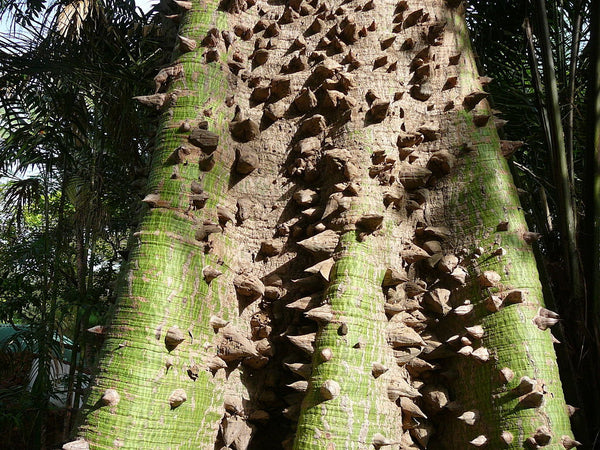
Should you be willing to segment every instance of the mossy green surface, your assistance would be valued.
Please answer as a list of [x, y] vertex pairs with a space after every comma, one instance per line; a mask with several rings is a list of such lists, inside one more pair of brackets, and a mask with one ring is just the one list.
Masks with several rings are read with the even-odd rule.
[[[467, 360], [454, 364], [459, 373], [458, 381], [453, 384], [456, 396], [463, 404], [465, 409], [478, 409], [482, 415], [481, 423], [471, 428], [457, 423], [455, 436], [467, 442], [482, 433], [489, 438], [488, 448], [523, 449], [526, 439], [532, 436], [539, 427], [546, 426], [554, 434], [550, 444], [543, 448], [562, 449], [560, 441], [563, 435], [572, 436], [550, 331], [542, 331], [532, 322], [539, 309], [544, 306], [541, 285], [531, 245], [523, 239], [523, 232], [527, 230], [527, 225], [507, 163], [500, 150], [500, 142], [493, 124], [478, 128], [473, 124], [471, 112], [462, 111], [457, 115], [454, 125], [473, 150], [460, 156], [457, 170], [451, 175], [448, 210], [448, 215], [457, 239], [457, 249], [464, 245], [460, 237], [464, 236], [470, 253], [478, 247], [483, 248], [483, 254], [469, 263], [470, 283], [461, 295], [475, 303], [474, 321], [483, 325], [486, 333], [480, 344], [489, 350], [491, 357], [489, 362], [483, 364]], [[476, 88], [474, 76], [477, 72], [470, 49], [469, 40], [463, 18], [456, 14], [447, 16], [457, 32], [456, 36], [461, 40], [466, 62], [460, 75], [462, 84]], [[544, 387], [544, 402], [540, 408], [525, 408], [519, 402], [518, 396], [511, 391], [523, 376], [537, 379]], [[510, 289], [520, 289], [526, 291], [526, 302], [519, 304], [505, 306], [496, 312], [487, 311], [483, 303], [489, 295]], [[498, 287], [480, 289], [477, 280], [478, 275], [488, 270], [495, 271], [502, 277]], [[507, 366], [516, 375], [507, 385], [502, 382], [498, 372]], [[515, 438], [509, 446], [499, 439], [502, 431], [509, 431]], [[507, 231], [497, 231], [498, 224], [505, 221], [509, 223]], [[493, 255], [501, 249], [501, 255]]]
[[[387, 385], [384, 380], [374, 378], [371, 374], [373, 362], [381, 362], [382, 351], [387, 345], [383, 331], [385, 323], [375, 318], [383, 317], [381, 287], [384, 271], [379, 264], [374, 264], [368, 239], [364, 242], [357, 242], [355, 232], [346, 232], [340, 240], [340, 257], [332, 269], [330, 285], [325, 296], [325, 302], [331, 305], [336, 317], [334, 321], [323, 327], [317, 335], [310, 390], [305, 399], [296, 434], [295, 449], [302, 450], [341, 448], [356, 449], [369, 447], [375, 433], [395, 434], [399, 430], [391, 430], [380, 401], [387, 401]], [[330, 400], [324, 400], [319, 390], [326, 380], [336, 381], [341, 387], [340, 396]], [[324, 362], [319, 353], [324, 349], [332, 349], [333, 359]], [[342, 324], [347, 325], [347, 335], [339, 331]]]
[[[230, 311], [223, 310], [219, 299], [226, 289], [217, 281], [208, 286], [202, 277], [202, 267], [218, 264], [215, 256], [204, 252], [203, 245], [194, 239], [196, 229], [207, 211], [216, 206], [228, 184], [228, 171], [218, 163], [210, 173], [206, 173], [200, 181], [210, 198], [203, 210], [194, 211], [189, 205], [190, 183], [199, 180], [198, 164], [178, 164], [176, 177], [172, 177], [175, 167], [168, 158], [184, 141], [185, 135], [177, 130], [176, 124], [186, 119], [198, 120], [203, 110], [209, 108], [217, 110], [224, 100], [226, 83], [218, 65], [202, 63], [202, 54], [200, 50], [180, 56], [186, 78], [176, 82], [172, 87], [180, 90], [176, 105], [163, 115], [149, 178], [149, 192], [158, 194], [165, 205], [147, 211], [136, 234], [128, 266], [121, 284], [115, 312], [99, 363], [100, 371], [84, 410], [85, 425], [80, 430], [93, 449], [125, 448], [130, 449], [156, 448], [183, 449], [211, 448], [216, 438], [222, 411], [222, 381], [205, 368], [205, 359], [216, 353], [214, 347], [207, 349], [204, 343], [213, 341], [214, 333], [208, 324], [210, 315], [217, 313], [227, 318]], [[217, 2], [208, 1], [188, 12], [179, 34], [199, 40], [216, 24], [223, 29], [226, 25], [225, 14], [216, 11]], [[176, 325], [184, 332], [185, 340], [170, 352], [164, 341], [167, 330]], [[107, 388], [116, 389], [121, 397], [119, 404], [113, 407], [103, 406], [99, 400]], [[218, 112], [209, 119], [209, 127], [218, 134], [227, 130], [225, 120]], [[169, 397], [175, 389], [184, 389], [188, 400], [174, 409], [170, 406]], [[189, 376], [188, 369], [196, 364], [200, 367], [196, 380]], [[221, 270], [226, 270], [228, 263], [219, 261]]]

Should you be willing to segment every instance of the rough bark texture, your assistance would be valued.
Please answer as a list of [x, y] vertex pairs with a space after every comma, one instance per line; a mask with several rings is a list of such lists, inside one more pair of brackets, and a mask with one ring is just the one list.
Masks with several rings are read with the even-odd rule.
[[460, 7], [451, 9], [441, 0], [320, 2], [316, 0], [271, 4], [261, 2], [193, 3], [180, 30], [185, 54], [176, 55], [183, 72], [167, 94], [159, 93], [146, 103], [167, 102], [151, 173], [148, 212], [138, 234], [80, 434], [94, 448], [293, 448], [297, 449], [372, 448], [516, 448], [539, 445], [550, 437], [548, 448], [563, 448], [570, 431], [549, 330], [554, 316], [542, 307], [541, 290], [522, 212], [500, 146], [477, 76]]

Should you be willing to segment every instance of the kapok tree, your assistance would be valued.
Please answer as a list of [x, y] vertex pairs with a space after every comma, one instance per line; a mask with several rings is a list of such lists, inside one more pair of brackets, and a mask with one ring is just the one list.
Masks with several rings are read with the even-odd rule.
[[500, 142], [470, 47], [460, 0], [263, 2], [233, 0], [227, 4], [179, 1], [181, 25], [173, 65], [157, 74], [157, 93], [137, 100], [163, 111], [150, 173], [146, 213], [133, 244], [78, 439], [63, 448], [293, 448], [297, 449], [372, 448], [571, 448], [578, 444], [572, 437], [549, 329], [558, 317], [544, 306], [528, 230], [505, 159], [512, 143]]

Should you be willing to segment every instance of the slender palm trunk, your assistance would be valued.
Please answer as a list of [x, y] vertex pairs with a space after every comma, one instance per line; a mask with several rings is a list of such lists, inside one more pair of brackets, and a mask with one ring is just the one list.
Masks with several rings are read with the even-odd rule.
[[573, 152], [575, 142], [574, 131], [576, 91], [576, 82], [578, 71], [578, 67], [581, 39], [581, 33], [583, 17], [583, 5], [581, 0], [574, 3], [571, 21], [572, 23], [570, 54], [570, 63], [568, 81], [567, 114], [565, 125], [565, 135], [566, 151], [569, 173], [569, 181], [572, 186], [575, 186], [574, 150]]
[[545, 1], [538, 0], [537, 5], [540, 33], [539, 37], [542, 55], [543, 76], [545, 87], [545, 98], [548, 109], [549, 125], [549, 132], [552, 137], [552, 146], [550, 151], [552, 160], [553, 177], [556, 188], [563, 254], [569, 275], [569, 281], [571, 285], [572, 299], [579, 303], [584, 296], [584, 287], [580, 256], [577, 247], [577, 222], [575, 206], [573, 200], [573, 189], [570, 176], [559, 104], [557, 81], [551, 48], [549, 28]]

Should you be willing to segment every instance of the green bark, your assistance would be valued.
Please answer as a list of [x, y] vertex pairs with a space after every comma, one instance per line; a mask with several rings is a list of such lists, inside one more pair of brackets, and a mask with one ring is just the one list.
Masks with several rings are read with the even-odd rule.
[[[455, 125], [475, 151], [465, 153], [450, 180], [451, 192], [447, 209], [459, 245], [465, 245], [471, 256], [478, 246], [484, 252], [477, 258], [473, 258], [468, 265], [471, 281], [458, 295], [474, 304], [474, 315], [471, 321], [483, 325], [486, 334], [480, 343], [490, 351], [491, 363], [482, 364], [468, 360], [456, 362], [457, 378], [453, 386], [457, 397], [466, 409], [478, 409], [482, 415], [481, 424], [470, 426], [459, 423], [454, 435], [471, 438], [484, 433], [488, 438], [490, 448], [524, 448], [526, 439], [532, 436], [539, 427], [546, 427], [553, 434], [548, 448], [564, 448], [560, 441], [563, 436], [571, 436], [570, 426], [557, 367], [550, 330], [542, 331], [533, 321], [544, 305], [541, 286], [531, 245], [526, 240], [527, 226], [507, 164], [500, 151], [500, 142], [492, 124], [479, 128], [474, 126], [469, 114], [462, 113], [457, 117]], [[462, 18], [453, 15], [452, 20], [462, 41], [465, 64], [460, 71], [464, 92], [479, 87], [473, 75], [477, 73], [472, 55], [468, 49], [467, 33]], [[524, 406], [514, 390], [524, 376], [538, 380], [543, 386], [543, 402], [541, 407]], [[496, 312], [490, 312], [485, 305], [486, 298], [514, 289], [521, 290], [527, 295], [522, 303], [504, 305]], [[484, 271], [494, 271], [502, 277], [496, 287], [482, 288], [477, 279]], [[503, 368], [510, 368], [515, 374], [511, 382], [503, 381], [498, 372]], [[509, 431], [514, 437], [512, 444], [506, 446], [500, 438], [502, 431]], [[501, 222], [508, 222], [507, 231], [499, 231]]]
[[[203, 246], [195, 238], [195, 234], [208, 209], [213, 211], [228, 175], [219, 164], [203, 181], [203, 190], [211, 196], [203, 211], [190, 208], [190, 184], [199, 178], [198, 164], [172, 164], [169, 159], [175, 149], [182, 144], [182, 134], [176, 129], [181, 120], [198, 118], [198, 107], [208, 108], [224, 100], [223, 78], [215, 63], [203, 64], [198, 53], [188, 53], [179, 57], [186, 77], [176, 87], [186, 90], [164, 116], [159, 130], [149, 180], [149, 192], [157, 194], [164, 203], [147, 211], [136, 234], [108, 335], [104, 344], [95, 383], [85, 408], [85, 424], [81, 429], [92, 448], [205, 448], [216, 439], [222, 408], [223, 380], [206, 370], [206, 361], [212, 350], [202, 345], [213, 342], [214, 333], [208, 322], [211, 314], [229, 315], [227, 305], [221, 306], [218, 299], [222, 292], [221, 282], [216, 280], [209, 286], [202, 277], [202, 269], [206, 266], [218, 267], [216, 255], [205, 254]], [[218, 21], [225, 23], [224, 14], [216, 12], [216, 2], [207, 2], [195, 7], [179, 31], [187, 37], [198, 39]], [[175, 325], [184, 333], [185, 340], [170, 352], [165, 343], [166, 332]], [[107, 388], [119, 392], [120, 402], [115, 406], [103, 406], [101, 398]], [[177, 407], [171, 407], [169, 398], [175, 389], [184, 389], [188, 400]], [[211, 129], [220, 132], [226, 125], [218, 115], [209, 119]], [[188, 376], [188, 369], [198, 366], [197, 379]]]
[[[330, 304], [336, 313], [336, 320], [321, 329], [315, 343], [315, 354], [311, 379], [312, 388], [303, 403], [303, 411], [297, 427], [295, 449], [353, 448], [370, 448], [374, 435], [378, 433], [393, 441], [399, 441], [403, 430], [397, 426], [400, 419], [399, 412], [387, 398], [388, 376], [375, 378], [372, 374], [373, 363], [380, 363], [388, 367], [395, 365], [392, 355], [384, 350], [387, 346], [383, 332], [386, 324], [380, 290], [384, 271], [380, 265], [373, 263], [369, 244], [356, 242], [355, 232], [348, 232], [342, 237], [336, 263], [331, 275], [331, 282], [325, 296], [325, 303]], [[332, 399], [325, 399], [320, 389], [329, 379], [341, 385], [340, 395]], [[329, 348], [333, 356], [331, 360], [324, 360], [321, 353]], [[347, 331], [342, 329], [345, 324]]]

